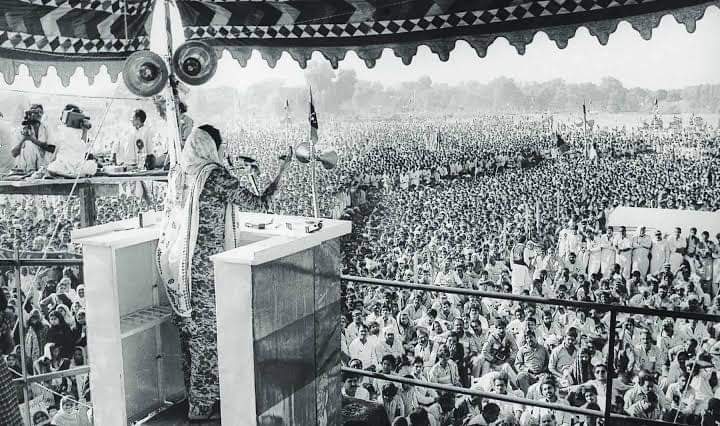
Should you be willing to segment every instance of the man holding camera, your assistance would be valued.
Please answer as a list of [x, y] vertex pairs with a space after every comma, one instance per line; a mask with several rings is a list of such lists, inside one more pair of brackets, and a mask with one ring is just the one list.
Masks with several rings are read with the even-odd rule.
[[143, 110], [139, 109], [134, 112], [132, 121], [133, 127], [129, 136], [120, 141], [113, 147], [112, 158], [114, 164], [131, 166], [136, 165], [140, 168], [144, 167], [150, 170], [153, 166], [154, 160], [152, 135], [145, 123], [147, 116]]
[[25, 114], [22, 124], [23, 128], [20, 137], [18, 141], [11, 150], [11, 154], [15, 159], [15, 164], [17, 168], [27, 171], [34, 171], [46, 166], [53, 160], [56, 147], [55, 145], [48, 143], [49, 139], [47, 126], [41, 121], [44, 112], [41, 104], [34, 104]]

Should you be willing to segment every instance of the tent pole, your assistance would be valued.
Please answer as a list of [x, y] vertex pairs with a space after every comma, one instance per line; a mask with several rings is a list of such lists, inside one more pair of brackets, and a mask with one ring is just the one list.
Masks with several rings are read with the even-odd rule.
[[166, 50], [166, 60], [168, 67], [170, 96], [166, 97], [166, 110], [168, 133], [170, 136], [170, 146], [168, 146], [168, 151], [171, 167], [177, 163], [182, 147], [182, 135], [180, 129], [180, 119], [177, 82], [173, 72], [172, 60], [174, 51], [173, 46], [172, 25], [170, 13], [170, 4], [172, 0], [165, 0], [164, 5], [165, 17], [166, 39], [167, 43]]

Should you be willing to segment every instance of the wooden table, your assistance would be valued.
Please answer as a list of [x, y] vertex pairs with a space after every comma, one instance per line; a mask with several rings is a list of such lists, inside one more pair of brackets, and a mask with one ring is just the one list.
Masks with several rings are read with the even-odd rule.
[[[139, 176], [119, 177], [99, 176], [95, 177], [78, 179], [75, 195], [80, 197], [81, 227], [94, 226], [96, 218], [96, 196], [114, 196], [119, 194], [119, 188], [121, 184], [137, 182], [167, 182], [167, 175], [137, 175]], [[56, 179], [49, 179], [0, 180], [0, 194], [27, 195], [47, 195], [68, 196], [76, 179], [54, 178]]]

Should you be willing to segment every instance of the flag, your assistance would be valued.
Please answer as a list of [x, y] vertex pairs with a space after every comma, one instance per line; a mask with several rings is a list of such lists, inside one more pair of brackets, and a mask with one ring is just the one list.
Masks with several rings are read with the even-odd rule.
[[310, 111], [309, 115], [310, 133], [310, 137], [315, 144], [318, 140], [318, 123], [314, 105], [313, 102], [312, 91], [310, 88]]

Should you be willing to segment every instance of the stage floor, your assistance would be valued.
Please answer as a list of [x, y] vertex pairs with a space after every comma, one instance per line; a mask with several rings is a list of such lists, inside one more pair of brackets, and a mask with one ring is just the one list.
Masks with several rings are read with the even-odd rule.
[[[187, 402], [185, 401], [178, 404], [159, 414], [155, 417], [141, 424], [144, 426], [187, 426], [191, 425], [186, 418], [188, 410]], [[209, 422], [196, 423], [192, 423], [193, 426], [197, 425], [208, 426], [219, 426], [221, 425], [220, 421], [207, 421]]]

